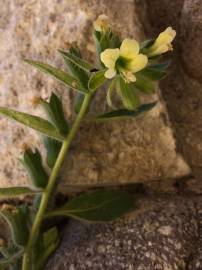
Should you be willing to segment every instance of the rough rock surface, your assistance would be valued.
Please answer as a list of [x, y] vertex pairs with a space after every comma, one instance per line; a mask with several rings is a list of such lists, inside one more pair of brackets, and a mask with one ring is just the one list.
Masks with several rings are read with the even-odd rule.
[[[182, 14], [181, 23], [182, 35], [180, 41], [181, 55], [184, 67], [187, 73], [192, 77], [202, 83], [202, 68], [201, 70], [202, 62], [202, 57], [200, 57], [201, 52], [202, 36], [202, 0], [186, 0], [183, 7]], [[189, 20], [186, 19], [189, 18]]]
[[198, 197], [192, 198], [180, 196], [156, 196], [152, 198], [141, 198], [138, 202], [138, 206], [139, 210], [125, 218], [110, 224], [83, 224], [73, 221], [67, 226], [64, 238], [59, 249], [45, 269], [51, 270], [68, 269], [74, 270], [87, 269], [99, 270], [103, 269], [152, 270], [183, 270], [187, 269], [192, 270], [197, 270], [202, 268], [201, 248], [202, 232], [202, 214], [201, 210], [202, 202], [202, 198]]
[[[201, 183], [202, 165], [202, 102], [201, 59], [200, 55], [202, 31], [201, 15], [202, 1], [183, 0], [170, 1], [162, 0], [163, 4], [159, 5], [159, 0], [150, 1], [146, 1], [145, 6], [141, 5], [140, 1], [136, 0], [140, 20], [143, 22], [147, 34], [151, 33], [156, 34], [170, 24], [177, 30], [177, 37], [174, 43], [174, 54], [172, 68], [169, 76], [159, 84], [162, 90], [162, 94], [166, 102], [170, 118], [174, 128], [177, 141], [177, 149], [182, 152], [184, 157], [192, 169], [194, 176], [198, 178], [199, 185]], [[148, 20], [144, 20], [146, 13]]]
[[[69, 117], [72, 118], [71, 112], [72, 92], [67, 90], [52, 79], [40, 73], [22, 62], [21, 57], [37, 58], [59, 66], [63, 65], [56, 53], [56, 48], [66, 48], [69, 43], [76, 42], [85, 52], [88, 58], [92, 59], [93, 50], [91, 33], [92, 21], [101, 13], [107, 13], [118, 30], [125, 37], [132, 37], [141, 40], [144, 36], [142, 26], [139, 21], [134, 3], [130, 0], [124, 1], [117, 0], [113, 1], [84, 1], [74, 0], [70, 2], [61, 0], [17, 1], [8, 0], [6, 3], [0, 0], [3, 8], [0, 23], [0, 102], [1, 106], [8, 106], [31, 113], [42, 115], [41, 109], [30, 107], [32, 97], [36, 95], [48, 96], [52, 90], [58, 89], [64, 99], [65, 109]], [[120, 182], [142, 182], [181, 176], [189, 173], [189, 168], [180, 156], [176, 153], [175, 142], [164, 105], [160, 101], [158, 106], [144, 117], [135, 120], [103, 125], [93, 124], [89, 126], [83, 126], [79, 135], [72, 146], [70, 158], [64, 167], [63, 179], [69, 183], [88, 183], [93, 184], [107, 182], [115, 183]], [[5, 118], [1, 118], [0, 125], [1, 134], [0, 143], [0, 154], [4, 157], [1, 161], [0, 176], [0, 186], [24, 184], [27, 177], [25, 173], [17, 159], [22, 151], [22, 145], [28, 144], [34, 147], [41, 144], [38, 135], [33, 131], [11, 122]], [[96, 111], [103, 111], [107, 108], [104, 101], [105, 90], [96, 99]], [[147, 98], [150, 100], [159, 99], [159, 95]]]

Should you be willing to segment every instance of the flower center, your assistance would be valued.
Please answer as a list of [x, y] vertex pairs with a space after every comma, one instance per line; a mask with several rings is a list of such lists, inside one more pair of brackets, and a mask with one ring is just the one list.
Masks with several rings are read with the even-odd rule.
[[129, 60], [121, 56], [117, 59], [115, 66], [116, 70], [127, 69], [128, 61]]

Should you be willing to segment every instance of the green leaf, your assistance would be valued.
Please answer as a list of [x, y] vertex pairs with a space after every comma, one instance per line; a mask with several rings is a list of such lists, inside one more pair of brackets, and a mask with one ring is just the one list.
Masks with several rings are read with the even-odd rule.
[[110, 38], [109, 47], [110, 48], [119, 48], [121, 45], [121, 41], [118, 35], [114, 33], [111, 31], [110, 30], [109, 36], [110, 34], [109, 40]]
[[151, 65], [150, 66], [150, 67], [164, 71], [168, 70], [167, 69], [171, 64], [171, 60], [166, 61], [164, 62]]
[[53, 138], [57, 140], [62, 141], [64, 140], [64, 138], [52, 124], [46, 120], [41, 118], [37, 116], [32, 115], [25, 113], [19, 112], [8, 108], [0, 107], [0, 114], [8, 117], [11, 119], [16, 121], [27, 126], [40, 132], [44, 134], [49, 137]]
[[86, 93], [88, 91], [81, 86], [79, 81], [75, 78], [66, 72], [60, 69], [53, 67], [52, 66], [39, 61], [29, 60], [30, 59], [25, 59], [24, 61], [29, 64], [35, 67], [41, 71], [52, 76], [61, 82], [70, 87], [79, 91]]
[[[82, 59], [82, 57], [80, 49], [77, 47], [70, 47], [69, 49], [69, 53], [73, 55], [73, 56], [77, 56], [75, 57]], [[84, 60], [83, 62], [85, 62]], [[60, 53], [60, 50], [59, 51]]]
[[34, 262], [35, 267], [34, 268], [35, 270], [39, 270], [44, 269], [45, 264], [48, 258], [56, 249], [59, 243], [59, 238], [58, 231], [56, 227], [53, 227], [49, 229], [49, 230], [42, 234], [44, 235], [38, 239], [38, 243], [36, 251], [34, 255], [35, 255]]
[[64, 59], [66, 59], [79, 68], [85, 71], [90, 72], [95, 69], [94, 65], [91, 64], [79, 57], [75, 55], [75, 51], [71, 52], [64, 51], [62, 50], [57, 50], [63, 55]]
[[93, 38], [94, 36], [94, 40], [97, 50], [98, 54], [101, 55], [99, 54], [105, 50], [105, 49], [112, 48], [119, 48], [121, 44], [121, 42], [118, 35], [117, 35], [110, 30], [106, 32], [102, 32], [94, 31]]
[[2, 260], [0, 260], [0, 269], [9, 270], [21, 270], [22, 264], [22, 256], [24, 252], [24, 248], [16, 246], [10, 241], [5, 245], [0, 247], [0, 252], [2, 255], [4, 259]]
[[[109, 48], [109, 39], [107, 35], [106, 34], [106, 33], [95, 31], [94, 30], [93, 38], [94, 36], [94, 40], [98, 55], [100, 56], [101, 52], [102, 52], [107, 48]], [[101, 64], [104, 66], [102, 62]]]
[[140, 75], [136, 75], [137, 80], [133, 84], [136, 88], [143, 92], [147, 94], [153, 94], [155, 91], [155, 86], [154, 82], [153, 82], [149, 79], [146, 77]]
[[144, 76], [150, 79], [151, 80], [156, 81], [154, 80], [159, 80], [166, 76], [167, 74], [166, 70], [169, 66], [170, 65], [170, 61], [166, 61], [168, 62], [163, 62], [165, 63], [151, 65], [149, 66], [137, 73], [135, 74], [137, 75], [139, 74]]
[[124, 109], [112, 111], [104, 114], [99, 115], [94, 118], [94, 120], [99, 121], [116, 120], [121, 120], [127, 118], [131, 118], [139, 116], [139, 115], [148, 111], [154, 108], [154, 107], [157, 103], [158, 102], [154, 102], [152, 103], [144, 104], [139, 107], [138, 108], [138, 109], [134, 111], [135, 110], [128, 110]]
[[22, 162], [25, 167], [27, 170], [30, 176], [32, 183], [35, 187], [44, 188], [46, 187], [48, 180], [48, 176], [42, 164], [42, 160], [40, 152], [39, 152], [37, 148], [33, 153], [31, 149], [27, 149], [24, 153], [23, 159]]
[[81, 93], [77, 93], [77, 94], [74, 100], [74, 111], [78, 114], [80, 110], [84, 100], [85, 96], [85, 95]]
[[93, 39], [95, 44], [96, 50], [98, 55], [100, 55], [100, 54], [102, 51], [100, 44], [101, 32], [95, 31], [93, 33]]
[[0, 188], [0, 198], [10, 198], [23, 195], [30, 195], [42, 192], [42, 190], [34, 190], [27, 187], [11, 187], [7, 188]]
[[2, 245], [4, 246], [0, 246], [0, 252], [3, 257], [6, 258], [12, 257], [13, 255], [17, 253], [21, 250], [23, 250], [23, 248], [21, 247], [16, 246], [13, 242], [12, 244], [12, 241], [7, 241], [7, 243], [5, 242], [6, 243]]
[[27, 206], [25, 205], [23, 205], [16, 208], [16, 209], [11, 212], [12, 211], [4, 210], [0, 211], [0, 216], [2, 216], [8, 224], [11, 231], [11, 236], [13, 241], [15, 245], [20, 246], [25, 246], [27, 242], [29, 236], [29, 232], [28, 228], [27, 223], [29, 212], [29, 210]]
[[[70, 48], [69, 52], [65, 52], [60, 50], [59, 51], [62, 55], [66, 64], [67, 64], [68, 68], [70, 72], [74, 77], [78, 79], [78, 80], [84, 88], [88, 91], [89, 72], [90, 71], [89, 68], [93, 69], [94, 67], [89, 64], [90, 66], [87, 65], [86, 62], [81, 59], [81, 55], [79, 50], [75, 48]], [[88, 69], [84, 68], [87, 66]]]
[[44, 246], [45, 248], [49, 247], [49, 245], [58, 240], [58, 231], [56, 227], [53, 227], [47, 231], [43, 234], [43, 240]]
[[143, 52], [145, 48], [146, 49], [147, 49], [154, 44], [155, 39], [150, 39], [146, 40], [140, 43], [140, 52]]
[[36, 194], [33, 202], [33, 209], [34, 209], [38, 210], [40, 207], [42, 196], [42, 194]]
[[161, 70], [150, 67], [146, 67], [148, 68], [143, 69], [140, 74], [154, 81], [157, 80], [159, 80], [166, 76], [167, 73], [165, 71], [161, 71]]
[[50, 99], [50, 101], [48, 102], [43, 99], [40, 99], [40, 102], [43, 107], [45, 110], [50, 120], [55, 126], [59, 130], [60, 134], [64, 135], [64, 136], [68, 134], [69, 128], [66, 120], [64, 114], [61, 100], [58, 98], [56, 94], [52, 93]]
[[38, 265], [36, 269], [36, 270], [40, 270], [44, 268], [41, 267], [45, 266], [45, 264], [52, 253], [54, 253], [54, 252], [57, 248], [59, 244], [59, 239], [55, 242], [50, 244], [44, 252], [43, 257], [37, 264]]
[[111, 31], [103, 32], [94, 31], [94, 32], [93, 36], [96, 48], [97, 53], [99, 58], [100, 65], [103, 67], [105, 67], [100, 58], [100, 54], [106, 49], [111, 48], [116, 48], [120, 47], [120, 43], [119, 41], [118, 43], [119, 39], [117, 35], [115, 39], [115, 36]]
[[11, 266], [10, 266], [9, 270], [21, 270], [22, 268], [22, 258], [20, 258]]
[[53, 168], [57, 159], [59, 153], [62, 145], [62, 143], [50, 138], [46, 137], [44, 137], [44, 143], [46, 150], [47, 153], [46, 158], [47, 165], [51, 168]]
[[104, 77], [105, 70], [100, 70], [102, 71], [98, 71], [94, 73], [91, 77], [89, 81], [89, 89], [93, 91], [94, 91], [98, 88], [102, 86], [106, 81], [107, 80], [105, 76]]
[[108, 106], [112, 108], [114, 107], [112, 101], [112, 93], [115, 89], [116, 83], [116, 78], [112, 80], [108, 88], [107, 94], [106, 98]]
[[117, 84], [118, 88], [118, 93], [120, 96], [123, 104], [125, 108], [129, 110], [133, 110], [137, 108], [139, 104], [139, 99], [136, 93], [135, 94], [136, 89], [134, 88], [132, 84], [126, 83], [123, 78], [119, 78], [119, 83]]
[[99, 43], [100, 47], [100, 53], [104, 51], [105, 49], [109, 48], [109, 38], [107, 34], [102, 33], [102, 35], [99, 42], [100, 44]]
[[[18, 253], [12, 255], [11, 257], [2, 259], [0, 261], [0, 270], [6, 270], [5, 266], [6, 267], [13, 265], [18, 259], [22, 257], [24, 251], [22, 248], [21, 250], [17, 252]], [[13, 270], [15, 269], [13, 268], [12, 268]]]
[[47, 216], [69, 216], [78, 219], [89, 221], [103, 222], [110, 221], [116, 219], [125, 214], [134, 208], [134, 200], [132, 196], [127, 193], [123, 191], [103, 190], [99, 190], [94, 192], [78, 196], [69, 201], [66, 205], [61, 208], [49, 213]]

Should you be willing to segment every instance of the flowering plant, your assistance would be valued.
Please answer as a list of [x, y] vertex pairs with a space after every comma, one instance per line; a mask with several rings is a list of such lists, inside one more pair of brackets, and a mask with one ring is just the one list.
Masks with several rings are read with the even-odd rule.
[[[45, 169], [39, 149], [33, 150], [29, 148], [25, 149], [21, 162], [29, 174], [30, 185], [23, 187], [0, 188], [0, 199], [26, 195], [31, 195], [33, 199], [32, 204], [24, 203], [19, 206], [5, 206], [1, 208], [0, 215], [7, 222], [11, 232], [10, 240], [0, 240], [0, 251], [3, 257], [0, 261], [0, 269], [7, 269], [38, 270], [43, 269], [48, 257], [52, 254], [59, 244], [60, 235], [54, 220], [49, 227], [46, 221], [54, 217], [61, 216], [96, 222], [105, 222], [113, 220], [134, 209], [134, 197], [125, 191], [104, 189], [99, 189], [92, 192], [86, 191], [85, 193], [68, 198], [67, 203], [57, 209], [51, 199], [55, 194], [59, 172], [71, 143], [75, 136], [82, 120], [86, 118], [90, 121], [100, 121], [130, 118], [138, 116], [154, 107], [156, 102], [144, 104], [140, 104], [139, 95], [154, 93], [155, 89], [155, 82], [166, 76], [167, 62], [160, 63], [156, 62], [162, 54], [172, 49], [171, 43], [175, 36], [175, 32], [170, 26], [155, 39], [145, 41], [140, 43], [132, 39], [125, 39], [121, 41], [118, 35], [111, 30], [108, 18], [104, 15], [100, 15], [94, 23], [94, 38], [99, 60], [99, 67], [83, 59], [78, 48], [72, 47], [67, 51], [59, 50], [67, 66], [68, 72], [38, 61], [25, 59], [25, 62], [52, 76], [67, 86], [77, 91], [74, 108], [76, 115], [74, 122], [70, 124], [64, 114], [62, 101], [55, 93], [51, 94], [49, 101], [42, 98], [37, 99], [37, 103], [43, 107], [49, 120], [7, 108], [0, 107], [0, 114], [19, 122], [41, 133], [46, 151], [46, 164], [49, 168], [49, 172]], [[115, 108], [112, 99], [112, 94], [115, 90], [122, 102], [121, 108], [97, 115], [88, 115], [88, 109], [95, 95], [103, 85], [107, 88], [107, 102], [110, 107]]]

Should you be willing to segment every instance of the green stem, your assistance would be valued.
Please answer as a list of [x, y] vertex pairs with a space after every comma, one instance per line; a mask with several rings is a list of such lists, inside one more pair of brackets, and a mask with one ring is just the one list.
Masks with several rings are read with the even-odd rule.
[[88, 108], [91, 98], [91, 93], [87, 94], [86, 93], [83, 103], [79, 112], [75, 120], [71, 129], [63, 143], [62, 147], [59, 154], [56, 162], [51, 173], [48, 184], [43, 194], [41, 201], [40, 206], [38, 211], [34, 222], [30, 233], [30, 237], [23, 257], [23, 261], [22, 270], [30, 270], [31, 268], [32, 251], [35, 243], [37, 239], [38, 233], [45, 213], [48, 206], [49, 200], [56, 183], [58, 174], [64, 160], [68, 151], [70, 144], [77, 132], [82, 119], [84, 116]]

